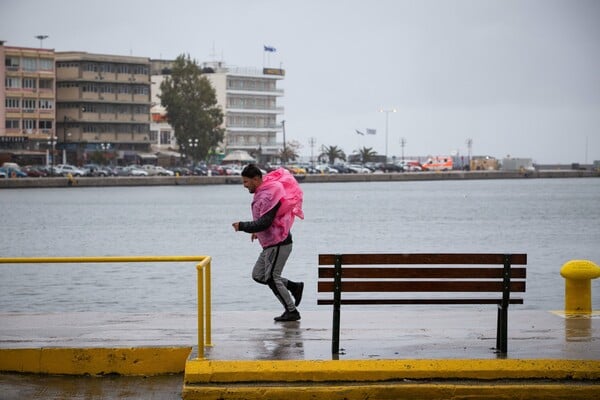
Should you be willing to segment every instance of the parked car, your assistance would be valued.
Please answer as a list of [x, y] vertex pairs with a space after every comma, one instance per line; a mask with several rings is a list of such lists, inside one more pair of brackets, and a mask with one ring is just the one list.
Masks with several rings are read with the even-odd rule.
[[363, 166], [354, 164], [351, 164], [347, 166], [352, 172], [357, 173], [371, 173], [372, 171], [370, 169]]
[[411, 172], [422, 171], [422, 169], [421, 165], [418, 161], [412, 160], [403, 160], [405, 161], [400, 161], [399, 164], [403, 169], [405, 171]]
[[1, 167], [0, 170], [0, 178], [7, 178], [7, 174]]
[[27, 174], [19, 169], [18, 169], [11, 167], [1, 167], [0, 170], [3, 174], [4, 175], [9, 178], [18, 178], [27, 177]]
[[28, 165], [30, 166], [24, 166], [22, 169], [23, 172], [27, 174], [27, 176], [32, 177], [44, 177], [48, 175], [48, 172], [43, 168], [38, 166], [34, 166]]
[[66, 164], [58, 164], [58, 165], [54, 167], [54, 173], [55, 175], [59, 175], [66, 176], [70, 174], [75, 177], [81, 177], [86, 175], [86, 171], [82, 169], [76, 167], [72, 165]]
[[188, 168], [184, 167], [176, 167], [171, 169], [173, 173], [179, 176], [187, 176], [192, 174], [192, 173]]
[[141, 167], [141, 169], [145, 171], [151, 176], [159, 175], [160, 176], [174, 176], [174, 172], [166, 169], [161, 166], [152, 165], [150, 164], [146, 164]]
[[130, 176], [149, 176], [148, 172], [140, 168], [139, 166], [135, 165], [131, 165], [124, 168], [125, 174], [125, 175]]

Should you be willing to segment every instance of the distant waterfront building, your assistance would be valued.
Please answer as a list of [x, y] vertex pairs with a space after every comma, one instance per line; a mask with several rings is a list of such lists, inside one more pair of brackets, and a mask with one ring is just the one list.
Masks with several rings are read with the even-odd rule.
[[277, 105], [277, 99], [284, 95], [284, 90], [277, 87], [277, 82], [283, 79], [285, 75], [285, 71], [281, 69], [269, 68], [247, 68], [227, 67], [221, 62], [207, 62], [202, 65], [202, 71], [212, 83], [217, 93], [217, 100], [224, 110], [226, 131], [223, 150], [227, 153], [237, 150], [246, 151], [260, 162], [271, 162], [277, 160], [283, 146], [277, 143], [277, 133], [282, 131], [282, 125], [276, 118], [284, 113], [284, 108]]
[[120, 164], [141, 163], [157, 158], [151, 153], [150, 140], [150, 59], [141, 57], [95, 54], [83, 52], [56, 52], [56, 76], [57, 118], [59, 147], [67, 153], [69, 162], [82, 164], [99, 155], [107, 161]]
[[56, 120], [55, 113], [56, 103], [55, 80], [55, 51], [50, 49], [4, 46], [4, 42], [0, 41], [0, 110], [0, 164], [5, 161], [12, 161], [21, 163], [44, 164], [50, 156], [56, 134]]
[[[277, 87], [277, 82], [284, 78], [285, 71], [281, 69], [267, 68], [244, 68], [230, 67], [219, 61], [204, 62], [200, 67], [204, 76], [208, 79], [215, 90], [217, 101], [224, 113], [224, 141], [218, 150], [224, 155], [236, 150], [242, 150], [247, 152], [260, 162], [272, 162], [279, 159], [279, 154], [283, 146], [277, 142], [277, 134], [282, 131], [282, 125], [276, 118], [284, 113], [283, 107], [278, 106], [277, 99], [285, 94], [283, 90]], [[152, 112], [153, 120], [151, 137], [153, 146], [163, 153], [169, 145], [174, 150], [174, 133], [164, 118], [166, 112], [159, 102], [160, 84], [171, 72], [172, 62], [164, 60], [152, 60]]]

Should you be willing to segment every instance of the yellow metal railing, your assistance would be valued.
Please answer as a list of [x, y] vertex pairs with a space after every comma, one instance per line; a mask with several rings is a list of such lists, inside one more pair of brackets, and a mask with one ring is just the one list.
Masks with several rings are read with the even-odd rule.
[[36, 263], [40, 264], [53, 263], [125, 263], [148, 262], [199, 262], [196, 266], [197, 272], [198, 316], [198, 358], [204, 358], [204, 346], [211, 346], [211, 279], [210, 275], [211, 263], [211, 256], [202, 255], [200, 256], [126, 256], [72, 257], [26, 257], [0, 258], [0, 264], [31, 264]]

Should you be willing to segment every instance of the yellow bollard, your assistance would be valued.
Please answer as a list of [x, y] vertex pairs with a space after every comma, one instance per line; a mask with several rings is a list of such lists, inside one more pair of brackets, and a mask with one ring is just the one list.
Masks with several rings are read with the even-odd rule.
[[565, 313], [577, 313], [579, 314], [592, 312], [591, 284], [591, 280], [600, 277], [600, 267], [591, 261], [587, 260], [571, 260], [564, 264], [560, 271], [561, 276], [565, 279]]

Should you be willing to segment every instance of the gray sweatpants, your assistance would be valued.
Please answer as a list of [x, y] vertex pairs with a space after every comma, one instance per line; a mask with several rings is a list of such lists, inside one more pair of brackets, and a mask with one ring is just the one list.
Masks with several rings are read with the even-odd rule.
[[281, 303], [288, 311], [292, 311], [296, 308], [291, 295], [287, 288], [288, 280], [281, 276], [283, 269], [292, 250], [292, 243], [289, 244], [276, 246], [263, 249], [256, 262], [252, 272], [252, 278], [257, 282], [263, 284], [268, 285]]

